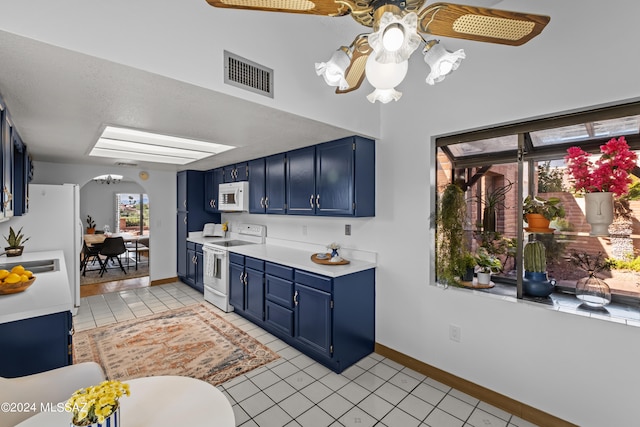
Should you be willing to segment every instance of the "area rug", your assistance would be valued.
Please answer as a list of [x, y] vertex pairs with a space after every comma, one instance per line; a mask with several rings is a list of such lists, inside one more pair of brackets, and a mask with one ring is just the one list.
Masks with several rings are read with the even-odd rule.
[[101, 278], [99, 274], [99, 266], [96, 265], [94, 271], [92, 265], [88, 268], [84, 276], [80, 275], [80, 284], [85, 285], [109, 282], [113, 281], [124, 280], [141, 277], [148, 276], [149, 272], [148, 263], [140, 264], [139, 263], [137, 271], [133, 265], [129, 268], [127, 268], [126, 261], [124, 266], [127, 273], [123, 273], [119, 267], [109, 267]]
[[209, 309], [206, 303], [192, 305], [165, 312], [76, 333], [73, 338], [74, 362], [96, 361], [103, 367], [108, 379], [121, 381], [145, 376], [176, 375], [198, 378], [215, 386], [279, 358], [277, 354]]

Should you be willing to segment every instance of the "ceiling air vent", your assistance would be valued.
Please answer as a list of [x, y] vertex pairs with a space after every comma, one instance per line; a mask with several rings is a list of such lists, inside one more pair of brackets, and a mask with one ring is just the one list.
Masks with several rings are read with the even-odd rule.
[[225, 66], [224, 83], [248, 90], [259, 94], [273, 98], [273, 70], [238, 56], [225, 50], [224, 52], [224, 62]]

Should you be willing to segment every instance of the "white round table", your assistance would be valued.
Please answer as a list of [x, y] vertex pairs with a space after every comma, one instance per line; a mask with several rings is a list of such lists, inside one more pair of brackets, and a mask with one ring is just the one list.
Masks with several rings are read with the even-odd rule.
[[[130, 396], [125, 396], [120, 399], [122, 425], [128, 427], [173, 427], [177, 426], [204, 427], [235, 427], [235, 419], [231, 404], [222, 392], [208, 383], [194, 378], [177, 376], [153, 376], [123, 381], [130, 385]], [[59, 412], [42, 412], [20, 423], [17, 427], [68, 427], [71, 420], [71, 413], [61, 411]]]

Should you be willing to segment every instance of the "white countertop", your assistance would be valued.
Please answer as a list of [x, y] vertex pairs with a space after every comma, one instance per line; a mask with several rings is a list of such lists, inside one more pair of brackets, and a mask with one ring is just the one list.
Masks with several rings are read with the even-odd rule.
[[[375, 254], [345, 249], [339, 252], [345, 259], [349, 260], [349, 264], [343, 265], [323, 265], [311, 261], [311, 256], [316, 253], [327, 253], [326, 249], [320, 245], [307, 243], [267, 238], [267, 244], [256, 244], [228, 247], [228, 251], [288, 266], [331, 277], [338, 277], [369, 269], [376, 268]], [[204, 237], [198, 232], [192, 232], [188, 237], [188, 241], [199, 244], [224, 240], [226, 238], [214, 237]], [[360, 254], [362, 258], [351, 255]]]
[[6, 295], [0, 295], [0, 324], [49, 314], [72, 310], [73, 306], [71, 297], [63, 251], [58, 249], [57, 251], [25, 252], [19, 257], [12, 257], [0, 256], [0, 264], [15, 263], [21, 263], [29, 261], [52, 259], [58, 259], [58, 271], [37, 273], [35, 282], [23, 292]]

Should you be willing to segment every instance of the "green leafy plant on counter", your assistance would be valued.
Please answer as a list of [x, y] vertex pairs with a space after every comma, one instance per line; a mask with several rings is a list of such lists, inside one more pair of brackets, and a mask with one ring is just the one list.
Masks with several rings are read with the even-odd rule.
[[4, 236], [9, 248], [17, 248], [30, 239], [30, 237], [25, 238], [24, 234], [22, 232], [22, 226], [16, 233], [12, 227], [10, 227], [10, 232], [8, 237]]

